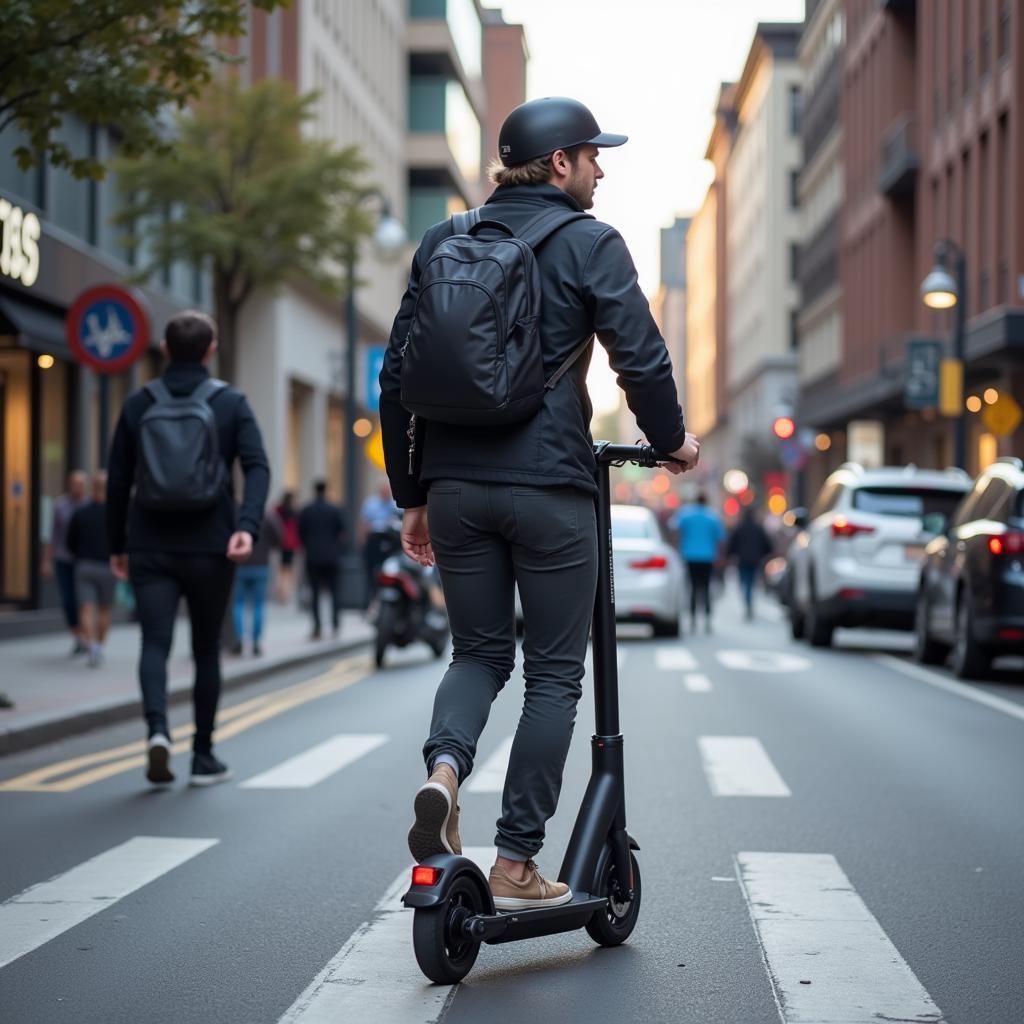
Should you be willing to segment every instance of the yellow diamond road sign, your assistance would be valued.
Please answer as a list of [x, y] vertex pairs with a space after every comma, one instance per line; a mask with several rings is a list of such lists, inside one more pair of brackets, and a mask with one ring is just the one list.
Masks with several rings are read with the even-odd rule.
[[986, 426], [992, 433], [1001, 436], [1006, 436], [1014, 432], [1020, 423], [1024, 413], [1018, 403], [1010, 394], [1002, 393], [994, 404], [986, 406], [983, 412], [983, 419]]
[[382, 436], [382, 432], [379, 427], [365, 444], [364, 450], [366, 455], [377, 468], [383, 471], [385, 468], [385, 463]]

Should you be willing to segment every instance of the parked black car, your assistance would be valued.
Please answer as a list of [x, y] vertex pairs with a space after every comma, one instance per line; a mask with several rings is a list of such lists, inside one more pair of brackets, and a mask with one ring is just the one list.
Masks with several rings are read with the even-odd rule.
[[1000, 458], [979, 475], [973, 487], [943, 529], [926, 547], [917, 599], [915, 622], [915, 655], [921, 663], [939, 664], [952, 650], [952, 669], [961, 678], [980, 678], [988, 673], [995, 655], [1024, 652], [1024, 461], [1016, 457]]

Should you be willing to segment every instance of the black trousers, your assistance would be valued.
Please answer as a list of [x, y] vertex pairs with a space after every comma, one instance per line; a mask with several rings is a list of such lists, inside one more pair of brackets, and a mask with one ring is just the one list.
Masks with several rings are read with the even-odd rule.
[[515, 660], [514, 590], [518, 583], [525, 625], [523, 646], [525, 698], [511, 753], [495, 841], [500, 854], [520, 860], [532, 857], [542, 848], [546, 822], [556, 809], [582, 685], [587, 639], [594, 606], [597, 572], [596, 509], [591, 496], [571, 488], [547, 488], [461, 481], [438, 481], [431, 485], [428, 501], [429, 526], [453, 635], [453, 658], [436, 694], [430, 735], [423, 749], [428, 768], [441, 753], [454, 757], [462, 780], [473, 770], [477, 743], [487, 721], [491, 704], [511, 675]]
[[341, 609], [338, 582], [338, 564], [333, 562], [321, 564], [307, 564], [307, 574], [311, 590], [311, 608], [313, 620], [313, 632], [318, 635], [321, 631], [320, 602], [321, 590], [326, 590], [330, 596], [332, 613], [332, 630], [338, 630]]
[[190, 618], [195, 675], [193, 695], [195, 719], [194, 750], [209, 753], [221, 686], [220, 657], [220, 634], [234, 575], [234, 564], [223, 556], [204, 554], [161, 554], [141, 552], [131, 554], [129, 559], [130, 573], [142, 635], [139, 675], [145, 715], [150, 736], [158, 732], [168, 734], [166, 689], [167, 683], [167, 662], [171, 647], [175, 620], [180, 599], [185, 598]]
[[711, 610], [710, 584], [713, 566], [712, 562], [689, 561], [686, 563], [689, 577], [690, 601], [690, 616], [695, 618], [698, 606], [702, 606], [706, 617], [710, 616]]

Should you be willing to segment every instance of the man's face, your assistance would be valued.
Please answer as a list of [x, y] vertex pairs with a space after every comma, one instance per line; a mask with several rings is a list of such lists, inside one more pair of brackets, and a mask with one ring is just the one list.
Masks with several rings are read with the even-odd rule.
[[75, 500], [80, 500], [85, 497], [87, 486], [87, 479], [85, 474], [81, 472], [74, 472], [68, 476], [68, 494]]
[[598, 147], [589, 144], [582, 147], [578, 153], [575, 161], [571, 165], [572, 170], [564, 188], [565, 192], [573, 197], [585, 211], [591, 209], [594, 204], [594, 194], [598, 181], [605, 176], [597, 163]]

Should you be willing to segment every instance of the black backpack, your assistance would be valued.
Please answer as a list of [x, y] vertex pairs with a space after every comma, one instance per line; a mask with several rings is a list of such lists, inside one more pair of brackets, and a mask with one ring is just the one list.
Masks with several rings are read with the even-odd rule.
[[534, 250], [553, 233], [570, 222], [591, 217], [579, 211], [557, 208], [545, 210], [526, 224], [518, 236], [501, 222], [482, 219], [479, 208], [452, 217], [453, 234], [436, 246], [421, 273], [415, 307], [402, 352], [401, 405], [422, 419], [469, 426], [499, 426], [527, 419], [539, 410], [546, 391], [554, 386], [591, 343], [591, 337], [585, 338], [549, 379], [545, 380], [539, 327], [542, 295]]
[[139, 422], [135, 500], [140, 507], [151, 510], [172, 511], [203, 510], [215, 505], [227, 483], [227, 472], [220, 448], [216, 420], [209, 401], [227, 386], [225, 382], [211, 378], [200, 384], [191, 394], [179, 397], [173, 395], [161, 378], [146, 384], [146, 390], [154, 400]]

